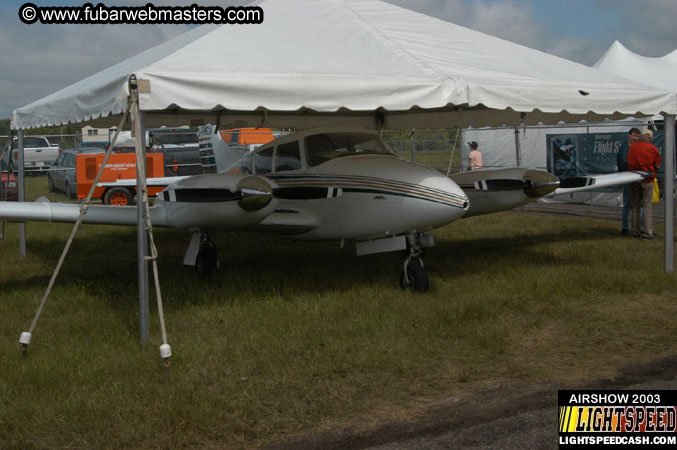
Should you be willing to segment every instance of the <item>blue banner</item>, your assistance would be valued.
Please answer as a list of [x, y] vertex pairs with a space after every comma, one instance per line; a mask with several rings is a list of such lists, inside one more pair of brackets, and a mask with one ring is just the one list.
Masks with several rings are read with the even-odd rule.
[[[546, 134], [546, 139], [548, 151], [548, 171], [561, 178], [584, 176], [598, 174], [613, 173], [618, 171], [616, 156], [621, 146], [627, 139], [627, 132], [614, 132], [610, 133], [555, 134]], [[657, 146], [662, 156], [664, 147], [664, 131], [654, 131], [653, 144]], [[662, 166], [658, 173], [663, 174]]]

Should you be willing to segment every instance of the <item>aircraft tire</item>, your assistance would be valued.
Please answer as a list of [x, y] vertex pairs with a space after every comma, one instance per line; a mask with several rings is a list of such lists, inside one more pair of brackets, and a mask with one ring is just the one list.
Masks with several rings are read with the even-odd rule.
[[213, 273], [217, 271], [218, 267], [218, 262], [216, 249], [211, 247], [202, 247], [199, 252], [196, 259], [196, 269], [199, 275], [208, 275]]
[[430, 286], [428, 274], [424, 267], [415, 263], [407, 265], [407, 273], [409, 280], [408, 284], [403, 269], [400, 279], [400, 286], [404, 289], [410, 289], [415, 292], [424, 292], [428, 291]]

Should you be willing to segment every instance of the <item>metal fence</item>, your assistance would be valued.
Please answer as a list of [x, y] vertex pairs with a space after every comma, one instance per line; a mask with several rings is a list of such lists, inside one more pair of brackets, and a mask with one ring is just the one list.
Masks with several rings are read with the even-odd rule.
[[447, 130], [412, 130], [408, 131], [394, 130], [382, 130], [382, 137], [389, 147], [401, 157], [428, 165], [445, 173], [454, 173], [462, 170], [461, 149], [461, 130], [455, 129]]
[[497, 167], [520, 166], [532, 167], [547, 170], [552, 170], [552, 165], [547, 161], [552, 150], [548, 145], [548, 135], [569, 136], [579, 136], [589, 134], [596, 134], [627, 133], [631, 127], [645, 128], [650, 125], [648, 120], [629, 120], [612, 122], [530, 126], [486, 128], [472, 128], [462, 130], [462, 169], [466, 171], [469, 151], [467, 142], [476, 141], [482, 154], [485, 167]]

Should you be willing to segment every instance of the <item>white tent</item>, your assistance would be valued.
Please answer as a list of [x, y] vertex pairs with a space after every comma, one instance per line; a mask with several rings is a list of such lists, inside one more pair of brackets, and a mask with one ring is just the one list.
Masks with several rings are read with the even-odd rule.
[[201, 26], [13, 112], [12, 126], [16, 129], [72, 123], [104, 118], [112, 125], [111, 116], [120, 114], [128, 104], [128, 78], [133, 73], [140, 81], [140, 109], [147, 112], [147, 125], [171, 125], [206, 122], [218, 123], [220, 115], [228, 115], [228, 121], [246, 125], [266, 124], [302, 128], [325, 124], [376, 127], [440, 127], [548, 123], [664, 113], [677, 114], [677, 98], [670, 93], [639, 85], [585, 66], [377, 0], [267, 0], [259, 3], [266, 16], [260, 25]]
[[655, 58], [639, 55], [626, 48], [619, 41], [615, 41], [598, 61], [592, 66], [602, 71], [650, 86], [677, 93], [677, 49], [662, 57]]

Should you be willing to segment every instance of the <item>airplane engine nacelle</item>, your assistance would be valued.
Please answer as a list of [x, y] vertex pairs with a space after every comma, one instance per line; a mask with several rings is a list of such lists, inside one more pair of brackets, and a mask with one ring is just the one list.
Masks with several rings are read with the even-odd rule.
[[202, 229], [237, 230], [257, 224], [275, 210], [277, 201], [273, 196], [274, 183], [264, 177], [238, 174], [210, 174], [206, 176], [200, 176], [184, 179], [170, 185], [158, 195], [157, 205], [163, 207], [166, 212], [168, 227], [187, 229], [198, 227]]
[[516, 167], [514, 168], [484, 169], [459, 173], [450, 176], [464, 191], [470, 200], [470, 206], [464, 217], [468, 217], [512, 209], [528, 203], [535, 199], [546, 195], [554, 191], [560, 185], [557, 177], [543, 170]]

